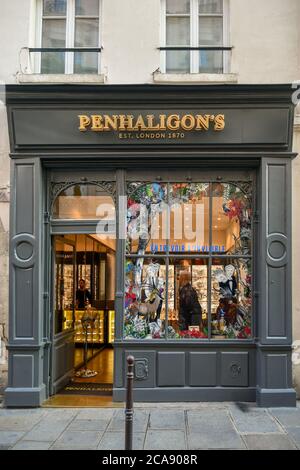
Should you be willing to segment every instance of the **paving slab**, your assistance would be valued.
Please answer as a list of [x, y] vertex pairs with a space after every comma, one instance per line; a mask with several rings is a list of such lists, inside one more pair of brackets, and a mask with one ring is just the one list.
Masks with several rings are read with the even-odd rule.
[[241, 438], [235, 428], [227, 410], [210, 410], [204, 409], [201, 411], [187, 411], [188, 433], [188, 445], [189, 449], [197, 450], [198, 449], [244, 449], [245, 446]]
[[43, 419], [40, 423], [35, 426], [32, 430], [25, 434], [24, 440], [35, 441], [43, 441], [47, 442], [50, 441], [54, 441], [59, 438], [62, 433], [67, 427], [70, 424], [71, 420], [55, 420]]
[[70, 431], [104, 431], [107, 427], [110, 421], [111, 420], [97, 419], [74, 419], [70, 424], [67, 429]]
[[232, 404], [229, 409], [235, 425], [239, 433], [279, 433], [284, 431], [278, 424], [274, 418], [264, 409], [251, 406], [239, 406], [239, 404]]
[[288, 435], [295, 443], [299, 450], [300, 448], [300, 428], [299, 426], [297, 427], [287, 427], [286, 430], [288, 434]]
[[[134, 411], [133, 426], [133, 431], [138, 433], [141, 432], [145, 432], [147, 428], [149, 419], [149, 411], [139, 409]], [[125, 416], [124, 409], [121, 409], [116, 411], [116, 412], [108, 427], [108, 431], [119, 431], [125, 429]]]
[[248, 449], [251, 450], [297, 450], [296, 446], [293, 443], [288, 437], [287, 435], [282, 434], [268, 433], [270, 434], [256, 434], [244, 435], [243, 438], [245, 442]]
[[146, 436], [145, 442], [144, 449], [149, 450], [187, 450], [185, 435], [184, 431], [178, 430], [148, 430]]
[[241, 450], [246, 448], [245, 444], [237, 432], [233, 430], [229, 431], [224, 431], [221, 429], [213, 428], [206, 428], [201, 432], [187, 433], [188, 449], [193, 450], [215, 450], [219, 449], [234, 450]]
[[45, 442], [31, 441], [27, 441], [21, 440], [10, 449], [13, 450], [48, 450], [52, 444], [52, 442]]
[[278, 419], [283, 426], [292, 426], [290, 427], [300, 426], [300, 409], [295, 407], [296, 408], [275, 408], [269, 409], [273, 416], [274, 416]]
[[149, 427], [151, 429], [172, 429], [176, 430], [185, 429], [185, 415], [183, 410], [179, 411], [173, 410], [151, 410], [150, 414]]
[[81, 431], [72, 431], [66, 430], [54, 444], [51, 449], [55, 450], [62, 449], [77, 450], [96, 449], [98, 445], [103, 434], [103, 432]]
[[[98, 447], [98, 450], [125, 450], [125, 437], [124, 432], [106, 432], [103, 436]], [[145, 433], [133, 433], [133, 450], [142, 450], [144, 445]]]
[[0, 450], [4, 450], [8, 449], [14, 445], [24, 436], [24, 432], [18, 432], [4, 431], [0, 431]]
[[85, 419], [91, 420], [89, 419], [102, 420], [108, 420], [112, 419], [116, 411], [115, 409], [105, 409], [107, 408], [92, 409], [86, 408], [88, 409], [84, 409], [78, 410], [78, 412], [75, 419], [80, 419], [87, 420]]
[[0, 416], [36, 416], [41, 417], [45, 415], [46, 414], [46, 410], [42, 408], [0, 408]]
[[66, 409], [62, 408], [60, 409], [54, 408], [56, 409], [48, 409], [43, 417], [43, 418], [47, 419], [56, 420], [70, 420], [74, 418], [78, 415], [79, 411], [79, 409]]
[[5, 431], [28, 431], [32, 429], [42, 418], [38, 415], [22, 415], [24, 416], [16, 415], [8, 415], [4, 416], [0, 415], [0, 430]]
[[188, 428], [190, 432], [200, 432], [203, 426], [209, 425], [211, 427], [221, 427], [229, 431], [234, 429], [234, 427], [228, 410], [222, 409], [215, 410], [213, 409], [202, 409], [193, 411], [187, 410], [187, 420]]

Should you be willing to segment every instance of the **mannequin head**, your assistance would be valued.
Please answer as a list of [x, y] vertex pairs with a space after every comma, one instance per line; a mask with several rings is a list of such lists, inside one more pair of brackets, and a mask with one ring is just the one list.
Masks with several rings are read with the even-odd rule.
[[234, 266], [230, 264], [226, 266], [225, 267], [225, 272], [228, 279], [231, 279], [234, 274], [235, 270]]
[[223, 270], [217, 270], [215, 273], [215, 277], [218, 282], [221, 283], [226, 283], [227, 279], [227, 278]]

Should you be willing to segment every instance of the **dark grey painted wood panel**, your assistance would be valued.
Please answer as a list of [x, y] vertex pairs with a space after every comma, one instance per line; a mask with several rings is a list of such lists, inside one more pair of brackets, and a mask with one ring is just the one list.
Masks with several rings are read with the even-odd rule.
[[[17, 148], [54, 146], [58, 147], [69, 146], [85, 147], [109, 145], [140, 146], [145, 143], [145, 139], [120, 139], [118, 131], [105, 132], [79, 131], [79, 124], [78, 115], [83, 114], [82, 108], [76, 106], [72, 109], [23, 109], [19, 108], [13, 111], [13, 119], [15, 135], [15, 144]], [[175, 141], [177, 147], [186, 144], [209, 145], [260, 145], [269, 144], [286, 145], [288, 141], [288, 125], [289, 109], [262, 109], [256, 106], [254, 109], [230, 108], [223, 104], [222, 109], [226, 124], [223, 132], [215, 132], [211, 130], [203, 132], [193, 130], [185, 133], [185, 139]], [[137, 109], [131, 106], [120, 108], [120, 114], [129, 114], [137, 117], [141, 114], [154, 114], [158, 120], [162, 110], [161, 106], [141, 109]], [[218, 114], [220, 107], [208, 106], [201, 108], [201, 114]], [[191, 106], [181, 108], [178, 113], [181, 117], [190, 113], [196, 113], [200, 110]], [[157, 146], [165, 144], [167, 139], [163, 138], [152, 139], [151, 143]], [[116, 114], [114, 110], [101, 106], [101, 114]], [[96, 108], [84, 108], [84, 114], [99, 114]], [[173, 113], [172, 108], [164, 107], [163, 112], [168, 115]]]
[[258, 323], [259, 327], [258, 336], [261, 344], [290, 344], [292, 339], [291, 278], [291, 163], [288, 159], [262, 158], [260, 181], [261, 203], [260, 238], [260, 245], [261, 255], [258, 262], [257, 283], [260, 292], [258, 304]]
[[15, 339], [20, 338], [34, 338], [34, 314], [33, 291], [33, 268], [26, 269], [18, 268], [16, 266], [14, 275], [15, 281]]
[[268, 225], [267, 229], [268, 235], [275, 233], [281, 233], [286, 235], [286, 199], [287, 195], [286, 190], [286, 165], [269, 165], [268, 170]]
[[65, 374], [65, 362], [66, 364], [65, 357], [65, 343], [60, 343], [62, 344], [54, 345], [54, 361], [56, 365], [53, 375], [53, 381], [54, 383]]
[[286, 319], [285, 310], [287, 303], [286, 294], [287, 296], [286, 287], [286, 267], [276, 268], [269, 266], [268, 269], [268, 337], [286, 337]]
[[217, 386], [217, 352], [188, 352], [189, 364], [189, 386]]
[[289, 387], [288, 380], [288, 373], [287, 368], [288, 354], [267, 354], [266, 358], [267, 362], [267, 387], [271, 389], [283, 389]]
[[34, 387], [33, 379], [34, 361], [34, 356], [28, 354], [26, 355], [14, 354], [12, 362], [13, 366], [12, 387], [19, 388]]
[[158, 352], [157, 356], [158, 368], [158, 377], [157, 379], [159, 387], [178, 386], [185, 386], [185, 352]]
[[17, 165], [15, 175], [16, 206], [15, 210], [16, 212], [16, 233], [25, 233], [34, 234], [34, 165]]
[[249, 369], [248, 360], [249, 362], [248, 352], [241, 352], [237, 353], [229, 352], [221, 352], [221, 386], [242, 387], [247, 387], [249, 384]]
[[156, 386], [156, 351], [134, 350], [128, 351], [126, 349], [124, 356], [124, 370], [127, 371], [127, 359], [128, 355], [133, 355], [135, 359], [134, 370], [134, 388], [150, 388]]

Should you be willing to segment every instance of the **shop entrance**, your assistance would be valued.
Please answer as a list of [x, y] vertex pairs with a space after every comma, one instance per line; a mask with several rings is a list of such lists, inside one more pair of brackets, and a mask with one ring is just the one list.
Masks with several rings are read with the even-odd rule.
[[53, 343], [52, 366], [52, 394], [105, 395], [112, 395], [113, 373], [113, 350], [115, 315], [114, 304], [115, 282], [115, 242], [100, 234], [65, 234], [53, 236]]

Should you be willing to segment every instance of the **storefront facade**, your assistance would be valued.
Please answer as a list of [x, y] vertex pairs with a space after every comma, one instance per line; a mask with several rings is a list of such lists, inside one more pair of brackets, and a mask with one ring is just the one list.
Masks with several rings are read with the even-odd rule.
[[[292, 387], [291, 356], [292, 335], [291, 288], [291, 177], [293, 110], [290, 87], [282, 85], [188, 86], [30, 86], [7, 86], [7, 102], [11, 144], [12, 182], [10, 246], [10, 288], [9, 381], [5, 394], [7, 406], [39, 406], [47, 398], [57, 392], [72, 372], [72, 346], [73, 328], [56, 330], [53, 237], [71, 240], [70, 235], [89, 234], [111, 238], [115, 255], [115, 281], [114, 304], [115, 319], [113, 399], [120, 402], [125, 399], [126, 358], [130, 352], [135, 356], [134, 398], [140, 401], [256, 401], [261, 406], [295, 406], [296, 394]], [[190, 284], [195, 299], [193, 308], [184, 304], [183, 291]], [[147, 221], [147, 229], [142, 224], [143, 216]]]

